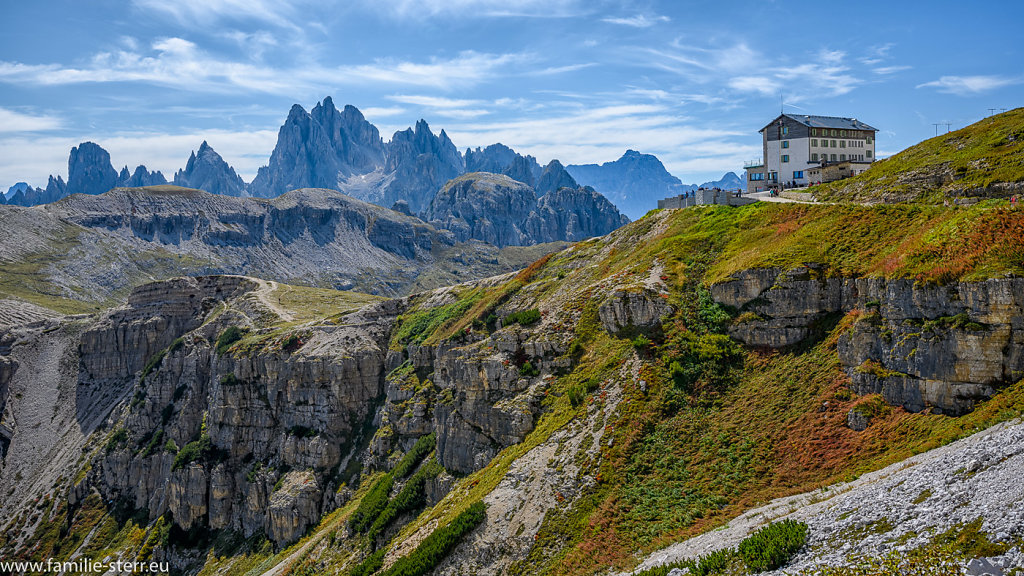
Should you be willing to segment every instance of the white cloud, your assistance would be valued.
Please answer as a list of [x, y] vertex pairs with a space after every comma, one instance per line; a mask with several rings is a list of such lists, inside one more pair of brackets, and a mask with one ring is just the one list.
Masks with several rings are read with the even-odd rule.
[[62, 127], [62, 123], [60, 119], [50, 116], [35, 116], [18, 112], [4, 108], [0, 108], [0, 133], [16, 133], [45, 131], [58, 129]]
[[912, 69], [912, 66], [906, 65], [894, 65], [890, 66], [885, 66], [873, 68], [872, 70], [875, 74], [884, 75], [888, 75]]
[[362, 4], [371, 10], [384, 12], [393, 17], [404, 19], [441, 16], [448, 17], [538, 17], [542, 18], [578, 16], [587, 12], [583, 0], [519, 0], [512, 2], [505, 0], [363, 0]]
[[924, 88], [928, 87], [935, 88], [941, 92], [963, 96], [976, 95], [995, 90], [1003, 87], [1023, 83], [1024, 79], [1000, 76], [973, 75], [975, 76], [943, 76], [938, 80], [920, 84], [916, 88]]
[[315, 66], [280, 68], [217, 58], [199, 49], [195, 44], [183, 38], [159, 38], [153, 43], [149, 55], [127, 50], [99, 53], [93, 56], [89, 65], [77, 68], [55, 65], [28, 65], [16, 62], [0, 62], [0, 82], [33, 84], [45, 86], [113, 82], [136, 82], [209, 92], [232, 93], [241, 88], [249, 91], [293, 96], [317, 92], [343, 85], [370, 83], [421, 86], [446, 90], [475, 85], [493, 78], [515, 66], [531, 62], [534, 57], [523, 54], [494, 54], [465, 51], [451, 58], [432, 57], [423, 62], [414, 62], [383, 59], [368, 64], [332, 67]]
[[765, 96], [777, 95], [781, 92], [783, 84], [779, 79], [762, 75], [753, 75], [751, 76], [737, 76], [728, 80], [728, 86], [738, 91], [745, 92], [755, 92]]
[[[694, 68], [702, 72], [697, 79], [706, 79], [705, 72], [722, 73], [735, 73], [757, 69], [765, 63], [765, 57], [742, 42], [730, 43], [723, 47], [706, 47], [703, 42], [693, 44], [678, 38], [671, 43], [671, 50], [661, 50], [651, 49], [646, 52], [667, 60], [667, 62], [649, 61], [650, 65], [660, 66], [691, 76]], [[685, 68], [673, 68], [673, 65], [683, 65]]]
[[230, 20], [234, 21], [245, 20], [255, 21], [279, 27], [299, 29], [293, 22], [303, 2], [276, 0], [133, 0], [134, 5], [138, 8], [173, 18], [180, 24], [189, 26], [214, 27], [221, 21]]
[[662, 15], [650, 17], [650, 16], [640, 14], [629, 17], [611, 17], [603, 18], [602, 21], [608, 23], [638, 28], [648, 28], [660, 22], [671, 22], [670, 18]]
[[529, 72], [528, 74], [534, 76], [547, 76], [561, 74], [598, 66], [598, 64], [593, 62], [581, 63], [569, 65], [550, 67]]
[[394, 95], [388, 97], [388, 99], [405, 104], [409, 104], [426, 107], [434, 109], [452, 109], [478, 105], [482, 103], [480, 100], [456, 99], [441, 97], [418, 95]]
[[399, 107], [368, 107], [359, 109], [372, 124], [374, 118], [380, 118], [400, 115], [406, 113], [406, 109]]
[[447, 59], [432, 57], [426, 62], [409, 62], [387, 59], [379, 60], [372, 64], [344, 67], [338, 68], [333, 76], [335, 81], [358, 80], [391, 84], [425, 86], [443, 89], [450, 89], [461, 86], [475, 85], [506, 72], [511, 67], [529, 62], [533, 57], [523, 54], [494, 54], [465, 51], [453, 58]]

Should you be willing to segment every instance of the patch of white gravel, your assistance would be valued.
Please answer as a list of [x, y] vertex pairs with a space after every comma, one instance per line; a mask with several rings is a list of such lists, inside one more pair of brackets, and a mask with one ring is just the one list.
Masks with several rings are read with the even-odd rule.
[[[872, 558], [895, 552], [898, 556], [927, 544], [935, 535], [982, 517], [982, 530], [995, 542], [1017, 543], [1024, 535], [1024, 424], [1018, 421], [998, 425], [964, 439], [863, 476], [854, 481], [778, 500], [747, 512], [721, 528], [668, 547], [649, 556], [634, 572], [738, 545], [746, 536], [765, 524], [789, 518], [809, 524], [808, 544], [781, 570], [764, 573], [773, 576], [798, 573], [811, 574], [822, 567], [851, 565], [859, 558]], [[960, 568], [960, 574], [1008, 574], [1011, 570], [1024, 568], [1024, 552], [1015, 544], [1003, 556], [966, 561]]]

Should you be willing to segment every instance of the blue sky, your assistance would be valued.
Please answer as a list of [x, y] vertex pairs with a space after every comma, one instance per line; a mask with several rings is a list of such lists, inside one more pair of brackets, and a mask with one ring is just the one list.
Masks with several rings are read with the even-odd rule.
[[988, 109], [1019, 107], [1024, 95], [1024, 45], [1021, 41], [1024, 2], [702, 2], [567, 0], [351, 0], [345, 2], [248, 0], [0, 1], [0, 186], [23, 180], [44, 187], [47, 174], [66, 174], [69, 147], [89, 139], [109, 149], [115, 166], [144, 164], [170, 177], [205, 138], [248, 182], [271, 155], [278, 129], [293, 102], [308, 109], [325, 96], [359, 107], [385, 138], [424, 117], [436, 132], [444, 127], [460, 150], [500, 141], [545, 163], [555, 157], [567, 164], [616, 160], [627, 147], [655, 154], [686, 184], [714, 179], [761, 155], [757, 130], [778, 114], [781, 96], [790, 112], [858, 117], [879, 129], [879, 155], [889, 155], [935, 134], [934, 122], [950, 122], [954, 130], [988, 115]]

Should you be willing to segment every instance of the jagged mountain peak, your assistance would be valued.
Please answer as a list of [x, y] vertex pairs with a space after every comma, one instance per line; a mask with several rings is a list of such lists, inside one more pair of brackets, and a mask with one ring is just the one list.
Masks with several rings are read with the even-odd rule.
[[173, 181], [175, 185], [190, 188], [204, 190], [211, 193], [237, 197], [246, 195], [246, 184], [230, 165], [204, 140], [197, 151], [191, 152], [185, 168], [175, 173]]
[[559, 160], [555, 159], [550, 161], [543, 171], [537, 183], [536, 190], [538, 196], [543, 196], [548, 193], [563, 188], [576, 188], [580, 185], [566, 170]]

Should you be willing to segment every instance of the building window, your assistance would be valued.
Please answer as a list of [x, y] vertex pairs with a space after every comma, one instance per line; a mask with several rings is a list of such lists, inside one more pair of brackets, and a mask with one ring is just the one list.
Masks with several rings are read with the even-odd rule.
[[811, 156], [811, 161], [818, 161], [818, 153], [812, 153]]
[[793, 178], [796, 179], [803, 179], [804, 177], [804, 172], [802, 171], [794, 171], [793, 174]]
[[836, 132], [838, 132], [834, 129], [832, 129], [831, 132], [831, 136], [835, 136], [837, 135]]
[[845, 137], [846, 137], [847, 133], [845, 130], [843, 130], [840, 132], [840, 136]]
[[870, 144], [871, 142], [872, 144], [872, 138], [873, 137], [869, 136], [866, 138], [866, 142]]
[[782, 134], [784, 135], [788, 135], [789, 132], [788, 127], [789, 126], [783, 126], [782, 129]]
[[831, 154], [831, 161], [836, 161], [837, 159], [837, 155], [835, 154]]
[[867, 158], [871, 158], [872, 157], [872, 153], [871, 150], [866, 150], [866, 156]]
[[817, 139], [811, 139], [810, 144], [812, 147], [816, 147], [818, 146], [818, 142]]
[[789, 142], [788, 140], [786, 141], [782, 141], [781, 147], [784, 149], [788, 149], [789, 147]]
[[845, 148], [846, 146], [846, 141], [844, 140], [839, 140], [840, 148]]
[[830, 147], [835, 148], [837, 147], [837, 143], [836, 140], [831, 140], [831, 144]]
[[844, 154], [840, 154], [840, 159], [841, 161], [845, 161], [846, 159], [846, 155]]
[[782, 162], [784, 163], [788, 163], [789, 161], [789, 155], [782, 155]]
[[811, 135], [813, 136], [817, 136], [817, 129], [812, 129], [811, 131]]

